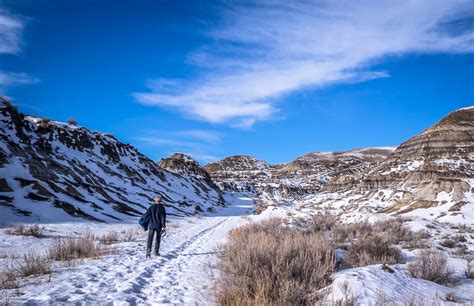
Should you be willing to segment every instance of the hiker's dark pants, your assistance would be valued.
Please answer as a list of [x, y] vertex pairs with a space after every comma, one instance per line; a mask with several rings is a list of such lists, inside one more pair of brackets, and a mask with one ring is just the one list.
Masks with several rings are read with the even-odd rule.
[[155, 255], [158, 255], [159, 253], [160, 244], [161, 238], [161, 230], [162, 232], [161, 226], [160, 228], [154, 229], [149, 229], [148, 232], [147, 251], [147, 255], [150, 255], [152, 247], [153, 239], [156, 233], [156, 239], [154, 251]]

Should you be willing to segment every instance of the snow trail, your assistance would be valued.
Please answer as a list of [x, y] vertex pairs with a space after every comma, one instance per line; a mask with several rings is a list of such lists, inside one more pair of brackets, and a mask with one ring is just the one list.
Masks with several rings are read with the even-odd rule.
[[221, 211], [217, 215], [202, 217], [191, 217], [171, 220], [168, 226], [168, 233], [162, 240], [160, 251], [161, 256], [148, 259], [145, 256], [146, 242], [145, 233], [138, 241], [115, 244], [116, 253], [96, 260], [88, 260], [73, 268], [62, 268], [52, 275], [51, 282], [45, 281], [39, 284], [30, 284], [20, 288], [20, 295], [12, 298], [11, 303], [51, 304], [60, 303], [111, 304], [177, 304], [181, 305], [213, 303], [212, 288], [216, 275], [213, 267], [216, 262], [218, 245], [224, 242], [230, 230], [246, 222], [245, 216], [253, 212], [253, 200], [246, 198], [232, 196], [232, 206]]

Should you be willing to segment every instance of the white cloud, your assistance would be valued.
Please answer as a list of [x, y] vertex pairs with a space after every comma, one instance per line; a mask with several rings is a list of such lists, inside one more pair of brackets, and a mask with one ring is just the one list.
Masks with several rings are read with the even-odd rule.
[[0, 71], [0, 87], [13, 85], [18, 84], [30, 84], [39, 82], [40, 81], [36, 78], [32, 77], [25, 73], [18, 73], [4, 72]]
[[215, 148], [215, 144], [221, 140], [221, 135], [215, 131], [205, 130], [189, 130], [175, 131], [153, 130], [143, 131], [142, 136], [134, 138], [138, 145], [155, 147], [159, 148], [161, 152], [166, 151], [168, 155], [174, 153], [181, 152], [190, 155], [201, 163], [208, 163], [220, 159], [211, 153]]
[[15, 54], [21, 52], [21, 36], [24, 25], [22, 21], [18, 18], [13, 16], [6, 11], [0, 8], [0, 53]]
[[257, 4], [234, 5], [222, 7], [222, 23], [208, 33], [213, 43], [201, 47], [188, 57], [198, 71], [199, 77], [188, 80], [174, 80], [160, 79], [156, 82], [149, 82], [150, 92], [133, 93], [136, 100], [147, 105], [154, 105], [176, 109], [188, 116], [215, 123], [229, 123], [234, 126], [250, 127], [257, 121], [272, 118], [278, 111], [275, 103], [284, 95], [304, 88], [323, 86], [332, 83], [362, 81], [379, 77], [388, 77], [387, 73], [370, 70], [370, 66], [380, 62], [384, 57], [412, 53], [455, 53], [474, 52], [474, 32], [467, 26], [458, 26], [474, 14], [474, 1], [448, 0], [419, 1], [415, 0], [397, 1], [346, 1], [274, 2], [270, 1]]
[[[15, 55], [21, 52], [22, 38], [22, 34], [24, 26], [24, 21], [18, 17], [13, 15], [6, 10], [0, 7], [0, 55], [5, 54], [11, 54]], [[0, 69], [0, 94], [3, 95], [7, 87], [14, 85], [36, 83], [40, 80], [22, 72], [17, 72], [1, 71]]]

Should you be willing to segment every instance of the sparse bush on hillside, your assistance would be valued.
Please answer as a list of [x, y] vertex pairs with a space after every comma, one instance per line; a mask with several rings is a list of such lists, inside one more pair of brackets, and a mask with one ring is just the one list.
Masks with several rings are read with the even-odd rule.
[[39, 128], [47, 130], [51, 128], [52, 124], [51, 126], [51, 120], [46, 118], [42, 118], [44, 119], [41, 119], [38, 123]]
[[220, 305], [306, 305], [313, 304], [322, 298], [316, 291], [332, 283], [330, 277], [335, 265], [333, 247], [329, 241], [322, 234], [312, 232], [306, 233], [282, 226], [281, 220], [271, 220], [256, 224], [251, 224], [235, 230], [230, 233], [228, 243], [223, 247], [220, 268], [221, 275], [218, 284], [217, 300]]
[[48, 250], [48, 254], [50, 259], [58, 261], [66, 261], [79, 259], [84, 258], [97, 258], [103, 255], [107, 251], [99, 242], [97, 238], [94, 235], [88, 234], [84, 236], [77, 238], [71, 236], [66, 238], [55, 238], [53, 242], [50, 246]]
[[452, 283], [452, 279], [453, 271], [448, 265], [447, 260], [447, 256], [443, 253], [439, 251], [431, 250], [422, 250], [418, 259], [408, 265], [408, 269], [413, 277], [419, 278], [434, 282], [440, 284], [444, 285], [448, 285]]
[[72, 119], [68, 119], [67, 122], [69, 125], [77, 126], [77, 121], [75, 119], [71, 118]]
[[38, 238], [42, 238], [43, 236], [43, 228], [36, 224], [35, 224], [31, 226], [27, 226], [20, 224], [5, 229], [5, 233], [9, 235], [28, 236], [32, 236]]

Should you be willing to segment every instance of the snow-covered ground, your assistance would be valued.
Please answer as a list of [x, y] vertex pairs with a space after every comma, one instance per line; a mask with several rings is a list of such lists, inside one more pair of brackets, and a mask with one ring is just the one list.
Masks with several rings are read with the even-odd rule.
[[[318, 211], [297, 205], [271, 206], [259, 215], [252, 215], [254, 208], [252, 199], [242, 195], [226, 193], [226, 201], [230, 206], [208, 216], [174, 217], [169, 219], [167, 236], [162, 240], [160, 257], [145, 258], [146, 234], [135, 222], [111, 224], [86, 222], [53, 224], [43, 224], [46, 238], [38, 238], [7, 235], [0, 229], [0, 264], [3, 268], [12, 260], [11, 256], [19, 256], [30, 251], [45, 252], [54, 237], [90, 233], [100, 236], [112, 231], [136, 230], [140, 237], [135, 241], [112, 244], [115, 253], [96, 259], [87, 259], [72, 267], [65, 267], [60, 263], [55, 263], [54, 271], [50, 280], [45, 276], [28, 280], [18, 289], [12, 289], [7, 291], [11, 304], [110, 304], [191, 305], [214, 304], [213, 287], [218, 276], [217, 262], [219, 245], [225, 243], [229, 230], [253, 221], [257, 222], [274, 217], [286, 218], [303, 217]], [[391, 304], [445, 304], [447, 294], [453, 293], [460, 303], [474, 303], [474, 280], [466, 279], [463, 275], [467, 265], [466, 257], [455, 255], [456, 250], [443, 247], [441, 243], [447, 237], [463, 234], [466, 238], [467, 251], [474, 252], [474, 233], [458, 226], [421, 218], [413, 217], [405, 223], [414, 230], [427, 229], [432, 236], [429, 241], [431, 248], [443, 250], [449, 257], [449, 266], [454, 270], [458, 280], [454, 287], [445, 286], [412, 277], [406, 265], [416, 259], [419, 251], [403, 249], [403, 254], [407, 263], [392, 265], [394, 273], [384, 272], [380, 264], [356, 268], [339, 270], [333, 275], [334, 283], [328, 289], [327, 302], [330, 304], [344, 299], [344, 282], [349, 284], [347, 293], [359, 305], [373, 305], [383, 302]], [[372, 222], [392, 217], [382, 214], [366, 214], [365, 218]], [[344, 221], [359, 220], [350, 214]]]
[[235, 195], [227, 195], [228, 208], [221, 209], [218, 213], [207, 216], [197, 217], [170, 218], [168, 224], [168, 234], [163, 238], [160, 251], [161, 257], [145, 258], [146, 234], [136, 223], [108, 224], [86, 223], [44, 224], [46, 238], [40, 238], [6, 235], [2, 229], [0, 233], [0, 257], [7, 257], [0, 260], [3, 267], [11, 260], [11, 256], [18, 256], [28, 251], [45, 252], [55, 236], [80, 235], [89, 232], [99, 236], [111, 231], [121, 232], [125, 230], [137, 229], [141, 237], [136, 241], [113, 244], [114, 254], [95, 259], [88, 259], [73, 267], [62, 267], [57, 263], [50, 281], [45, 277], [36, 279], [17, 289], [7, 290], [12, 304], [43, 304], [72, 303], [101, 304], [109, 303], [152, 304], [207, 304], [213, 302], [212, 288], [217, 272], [215, 266], [219, 244], [224, 242], [229, 231], [249, 221], [247, 217], [254, 209], [252, 199]]

